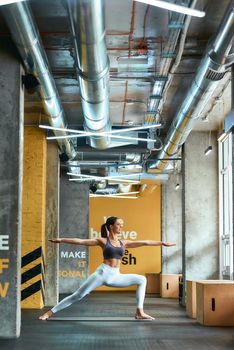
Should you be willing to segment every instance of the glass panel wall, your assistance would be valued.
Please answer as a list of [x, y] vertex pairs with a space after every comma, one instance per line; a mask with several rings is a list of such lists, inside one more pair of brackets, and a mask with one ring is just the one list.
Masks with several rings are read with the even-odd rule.
[[219, 232], [220, 254], [220, 279], [224, 279], [233, 280], [233, 192], [232, 173], [233, 175], [232, 161], [233, 153], [232, 149], [233, 137], [231, 133], [219, 139], [219, 207]]

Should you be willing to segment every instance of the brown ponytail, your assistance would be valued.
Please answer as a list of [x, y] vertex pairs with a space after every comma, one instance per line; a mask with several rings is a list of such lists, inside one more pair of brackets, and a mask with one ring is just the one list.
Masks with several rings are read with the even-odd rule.
[[110, 226], [115, 224], [115, 223], [118, 218], [119, 217], [117, 217], [111, 216], [113, 217], [109, 217], [106, 221], [106, 223], [102, 224], [101, 227], [101, 237], [106, 238], [107, 238], [108, 234], [108, 231], [110, 231]]

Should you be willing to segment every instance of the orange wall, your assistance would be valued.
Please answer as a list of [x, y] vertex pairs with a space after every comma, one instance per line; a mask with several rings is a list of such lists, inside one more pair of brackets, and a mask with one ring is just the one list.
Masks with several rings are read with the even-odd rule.
[[[160, 223], [161, 214], [160, 195], [160, 186], [157, 186], [154, 191], [146, 196], [142, 196], [137, 199], [131, 199], [97, 198], [90, 198], [90, 238], [97, 237], [100, 231], [100, 226], [105, 222], [105, 218], [109, 216], [116, 216], [124, 220], [123, 234], [120, 238], [124, 239], [123, 235], [128, 236], [126, 239], [141, 240], [161, 240], [160, 234], [161, 230]], [[136, 248], [128, 249], [128, 255], [124, 255], [124, 260], [128, 262], [128, 263], [124, 265], [122, 260], [121, 269], [121, 273], [135, 273], [145, 275], [146, 273], [161, 272], [161, 247], [142, 247]], [[97, 267], [103, 262], [102, 253], [102, 249], [99, 247], [90, 247], [89, 252], [89, 261], [90, 273], [94, 272]], [[98, 290], [113, 290], [112, 288], [102, 287]], [[130, 287], [122, 290], [132, 290], [136, 287]]]
[[[24, 147], [23, 192], [22, 223], [22, 257], [34, 252], [41, 247], [42, 249], [42, 254], [45, 252], [45, 225], [46, 203], [46, 173], [47, 147], [45, 131], [40, 129], [37, 127], [25, 127], [24, 132]], [[21, 302], [21, 307], [29, 309], [42, 308], [44, 305], [43, 299], [44, 287], [43, 280], [44, 282], [43, 256], [44, 255], [40, 255], [21, 269], [21, 274], [28, 273], [30, 277], [30, 270], [40, 265], [39, 271], [35, 276], [28, 279], [21, 286], [23, 291], [37, 283], [41, 283], [41, 287], [37, 292], [30, 295]]]

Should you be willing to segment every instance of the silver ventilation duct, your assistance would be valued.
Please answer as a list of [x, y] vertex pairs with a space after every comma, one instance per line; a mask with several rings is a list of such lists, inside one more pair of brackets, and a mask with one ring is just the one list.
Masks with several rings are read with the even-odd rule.
[[100, 162], [104, 161], [113, 162], [125, 162], [129, 164], [131, 163], [133, 164], [140, 163], [141, 161], [141, 154], [135, 153], [127, 153], [113, 152], [109, 153], [99, 152], [92, 153], [94, 152], [77, 152], [77, 154], [74, 160], [79, 161], [95, 161]]
[[[49, 65], [39, 34], [38, 30], [35, 24], [31, 10], [27, 2], [23, 2], [1, 7], [3, 13], [14, 41], [21, 55], [27, 72], [33, 75], [37, 80], [39, 84], [37, 87], [45, 112], [48, 117], [50, 125], [57, 128], [66, 128], [67, 124], [63, 109], [58, 94], [57, 90]], [[58, 140], [59, 147], [62, 153], [65, 153], [68, 159], [72, 159], [75, 157], [76, 153], [72, 142], [66, 139], [62, 140]], [[68, 133], [59, 131], [54, 131], [55, 136], [64, 136]]]
[[[160, 121], [160, 113], [165, 99], [165, 95], [171, 83], [173, 78], [173, 74], [180, 62], [183, 51], [184, 46], [187, 33], [191, 20], [191, 16], [186, 16], [178, 13], [172, 12], [169, 20], [168, 27], [168, 35], [167, 44], [163, 47], [163, 51], [161, 55], [159, 67], [159, 71], [158, 75], [155, 79], [155, 81], [149, 101], [147, 109], [146, 118], [149, 117], [150, 121], [153, 115], [156, 121]], [[189, 6], [190, 0], [183, 1], [183, 5], [191, 8], [195, 8], [197, 0], [193, 0], [191, 6]], [[174, 53], [175, 55], [177, 51], [176, 59], [174, 57]]]
[[[106, 48], [105, 34], [104, 4], [103, 0], [81, 0], [79, 1], [67, 1], [67, 6], [69, 17], [71, 30], [73, 37], [77, 72], [80, 88], [80, 92], [84, 117], [85, 120], [84, 125], [85, 130], [92, 132], [106, 132], [111, 130], [111, 126], [109, 116], [109, 61]], [[102, 149], [106, 149], [110, 143], [110, 138], [106, 136], [92, 136], [89, 138], [91, 147]]]
[[228, 55], [231, 48], [234, 34], [234, 8], [232, 4], [227, 10], [222, 21], [216, 36], [208, 47], [205, 55], [201, 62], [194, 80], [191, 87], [188, 92], [186, 97], [170, 128], [165, 141], [163, 149], [157, 156], [157, 160], [154, 161], [147, 164], [148, 170], [154, 169], [158, 172], [164, 171], [168, 164], [168, 159], [173, 157], [187, 138], [199, 116], [213, 93], [219, 82], [224, 76], [227, 70], [232, 63], [233, 57]]

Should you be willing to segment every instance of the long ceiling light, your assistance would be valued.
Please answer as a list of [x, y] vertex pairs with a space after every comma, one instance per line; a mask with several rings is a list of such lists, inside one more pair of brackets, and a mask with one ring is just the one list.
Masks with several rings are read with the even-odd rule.
[[0, 0], [0, 6], [7, 5], [14, 3], [26, 1], [27, 0]]
[[68, 180], [71, 181], [77, 181], [94, 180], [100, 181], [105, 180], [110, 180], [118, 182], [122, 182], [135, 184], [139, 184], [140, 182], [141, 181], [134, 180], [130, 180], [117, 177], [112, 177], [108, 176], [104, 177], [96, 176], [81, 174], [74, 174], [69, 172], [66, 174], [77, 177], [79, 178], [72, 178]]
[[146, 125], [122, 129], [118, 129], [107, 132], [93, 133], [95, 132], [86, 132], [86, 131], [63, 128], [58, 128], [50, 126], [40, 124], [39, 127], [45, 129], [53, 130], [58, 131], [64, 131], [77, 134], [83, 134], [87, 136], [97, 135], [102, 136], [109, 135], [117, 133], [122, 133], [134, 131], [139, 130], [149, 129], [154, 128], [158, 128], [162, 126], [162, 124], [160, 123], [156, 123], [158, 124]]
[[[102, 181], [102, 180], [107, 178], [102, 177], [89, 177], [87, 178], [70, 178], [69, 181], [74, 181], [79, 182], [95, 180], [98, 182], [98, 181]], [[121, 183], [136, 184], [140, 184], [140, 181], [129, 180], [121, 179], [108, 178], [107, 180], [108, 180], [112, 181], [110, 182]]]
[[132, 196], [124, 196], [108, 195], [94, 195], [96, 194], [88, 196], [91, 198], [101, 198], [99, 197], [106, 198], [111, 198], [126, 199], [138, 199], [138, 197], [134, 196], [130, 197]]
[[[105, 134], [105, 136], [107, 136], [111, 138], [127, 140], [138, 141], [142, 141], [147, 142], [151, 141], [155, 142], [158, 140], [147, 138], [130, 137], [128, 136], [120, 136], [109, 134]], [[77, 134], [79, 135], [73, 135], [55, 136], [48, 137], [45, 139], [49, 140], [66, 139], [75, 138], [84, 137], [88, 136], [86, 134], [82, 135]], [[103, 136], [103, 133], [92, 133], [92, 135], [99, 136]]]
[[137, 191], [132, 191], [134, 192], [130, 192], [124, 193], [125, 192], [120, 193], [100, 194], [90, 193], [90, 197], [93, 196], [111, 196], [109, 195], [116, 196], [123, 196], [135, 194], [139, 194], [141, 192]]
[[[84, 178], [97, 178], [102, 180], [105, 179], [113, 179], [115, 180], [120, 179], [120, 180], [124, 178], [124, 177], [133, 176], [133, 174], [120, 175], [118, 176], [119, 175], [113, 176], [104, 176], [106, 177], [92, 175], [82, 174], [78, 174], [70, 172], [67, 172], [67, 175], [73, 176], [81, 178], [83, 177]], [[136, 180], [128, 180], [131, 181], [138, 181]], [[137, 175], [140, 177], [141, 174]], [[134, 175], [135, 177], [135, 174]]]
[[183, 6], [173, 3], [165, 1], [157, 0], [134, 0], [136, 1], [150, 5], [158, 7], [172, 11], [180, 13], [191, 16], [199, 17], [203, 17], [205, 16], [205, 12]]

